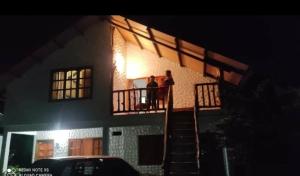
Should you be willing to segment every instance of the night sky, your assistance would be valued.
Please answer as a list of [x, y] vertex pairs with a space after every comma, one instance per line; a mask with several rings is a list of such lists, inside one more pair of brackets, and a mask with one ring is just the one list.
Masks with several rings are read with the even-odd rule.
[[[300, 80], [298, 77], [298, 63], [300, 51], [300, 16], [197, 16], [145, 16], [127, 15], [127, 17], [146, 25], [185, 40], [199, 45], [232, 58], [250, 65], [254, 71], [270, 75], [281, 84], [286, 85], [300, 85]], [[0, 16], [1, 25], [0, 32], [0, 56], [1, 72], [5, 72], [11, 66], [30, 54], [35, 50], [52, 39], [58, 34], [78, 20], [81, 16]]]

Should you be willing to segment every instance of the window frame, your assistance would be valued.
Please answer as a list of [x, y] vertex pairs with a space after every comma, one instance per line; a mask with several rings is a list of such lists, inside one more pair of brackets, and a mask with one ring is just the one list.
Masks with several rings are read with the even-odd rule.
[[[71, 142], [77, 141], [80, 142], [80, 155], [83, 156], [91, 156], [89, 155], [83, 155], [82, 153], [84, 149], [83, 141], [84, 142], [86, 140], [92, 140], [93, 142], [92, 147], [93, 149], [92, 154], [93, 152], [92, 156], [103, 155], [103, 138], [101, 137], [88, 137], [86, 138], [69, 138], [68, 141], [68, 156], [77, 156], [75, 155], [71, 155], [72, 151], [73, 150], [69, 147], [73, 146], [71, 144]], [[95, 141], [97, 142], [98, 140], [99, 144], [98, 148], [95, 148]], [[99, 150], [99, 152], [95, 154], [96, 150]]]
[[[82, 67], [69, 67], [63, 68], [53, 69], [50, 71], [49, 80], [50, 83], [49, 84], [48, 101], [50, 102], [54, 102], [71, 101], [78, 100], [91, 99], [93, 94], [93, 67], [91, 66], [84, 66]], [[90, 69], [91, 71], [90, 77], [88, 78], [90, 81], [90, 87], [87, 88], [90, 92], [89, 96], [85, 97], [78, 97], [79, 91], [79, 79], [80, 81], [79, 74], [78, 74], [81, 69]], [[52, 98], [53, 88], [53, 82], [55, 81], [53, 78], [55, 72], [64, 72], [65, 74], [65, 76], [63, 80], [64, 82], [63, 89], [61, 89], [63, 92], [63, 98], [61, 99], [54, 99]], [[72, 90], [72, 88], [68, 89], [66, 89], [66, 81], [69, 79], [66, 79], [66, 72], [71, 71], [73, 70], [75, 70], [77, 71], [77, 75], [76, 82], [77, 80], [75, 91], [76, 89], [76, 98], [65, 98], [66, 90]], [[86, 79], [85, 77], [84, 79]], [[71, 78], [70, 80], [72, 80]]]
[[[35, 150], [35, 154], [34, 159], [35, 161], [41, 159], [48, 159], [54, 156], [55, 149], [54, 140], [55, 139], [38, 139], [40, 140], [36, 140], [35, 144], [36, 146]], [[40, 147], [38, 143], [40, 142], [45, 143], [52, 145], [52, 155], [50, 156], [46, 156], [45, 158], [41, 157], [38, 155], [40, 150], [40, 148], [38, 147]]]

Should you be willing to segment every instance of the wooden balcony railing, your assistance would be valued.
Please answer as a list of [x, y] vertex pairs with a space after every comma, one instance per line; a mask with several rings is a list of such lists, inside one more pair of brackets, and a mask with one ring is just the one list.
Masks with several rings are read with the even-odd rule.
[[[165, 104], [166, 100], [165, 100], [167, 96], [164, 95], [164, 92], [165, 88], [135, 88], [137, 89], [116, 90], [113, 91], [113, 113], [123, 113], [130, 112], [153, 111], [166, 110]], [[158, 96], [157, 97], [155, 101], [156, 107], [152, 106], [148, 99], [147, 98], [147, 94], [149, 91], [156, 92], [154, 93]]]
[[169, 172], [169, 164], [168, 166], [169, 159], [169, 155], [170, 131], [170, 127], [169, 122], [170, 114], [172, 113], [173, 109], [173, 95], [172, 86], [169, 86], [168, 90], [167, 103], [167, 107], [165, 116], [164, 129], [164, 144], [163, 157], [162, 166], [164, 170], [164, 176], [167, 176]]
[[194, 122], [195, 140], [196, 150], [196, 156], [195, 156], [197, 163], [197, 168], [199, 173], [200, 169], [200, 153], [199, 130], [198, 118], [199, 112], [199, 101], [198, 97], [199, 99], [198, 93], [197, 86], [195, 87], [194, 96], [194, 103], [195, 101], [194, 108], [194, 112], [193, 116]]
[[200, 110], [213, 109], [217, 109], [221, 108], [221, 100], [220, 95], [219, 84], [217, 83], [203, 83], [201, 84], [196, 84], [195, 87], [195, 94], [197, 97], [197, 106], [199, 109]]

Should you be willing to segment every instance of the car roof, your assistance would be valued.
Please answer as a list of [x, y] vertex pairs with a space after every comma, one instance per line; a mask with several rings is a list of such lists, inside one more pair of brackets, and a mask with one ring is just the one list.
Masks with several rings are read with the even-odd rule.
[[108, 156], [98, 155], [95, 155], [91, 156], [72, 156], [58, 157], [54, 157], [49, 159], [57, 160], [61, 160], [76, 159], [118, 159], [122, 160], [122, 159], [118, 157]]

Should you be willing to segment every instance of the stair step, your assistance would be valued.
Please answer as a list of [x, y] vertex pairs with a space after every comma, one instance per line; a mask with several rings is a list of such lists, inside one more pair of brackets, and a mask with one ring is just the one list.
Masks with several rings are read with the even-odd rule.
[[197, 172], [197, 163], [195, 162], [170, 162], [169, 165], [170, 172]]
[[190, 116], [194, 114], [194, 112], [192, 111], [176, 111], [178, 112], [173, 112], [172, 116], [173, 115], [189, 115]]
[[175, 142], [171, 142], [171, 146], [195, 146], [195, 143], [193, 142], [185, 143]]
[[194, 151], [196, 147], [195, 148], [195, 144], [191, 143], [193, 144], [188, 145], [184, 145], [180, 144], [180, 145], [177, 143], [173, 144], [175, 143], [171, 143], [170, 145], [170, 149], [173, 151], [190, 151], [188, 150]]
[[196, 160], [196, 154], [194, 153], [187, 154], [185, 153], [174, 153], [170, 155], [170, 161], [175, 162], [195, 162]]
[[194, 146], [174, 146], [170, 147], [170, 152], [179, 153], [187, 152], [188, 151], [192, 152], [196, 152], [196, 147]]
[[170, 172], [169, 175], [172, 176], [196, 176], [200, 174], [196, 171], [192, 172]]
[[178, 123], [174, 122], [170, 124], [170, 127], [174, 129], [194, 129], [194, 123], [190, 122], [176, 122]]
[[171, 116], [170, 119], [170, 121], [180, 121], [193, 122], [194, 121], [193, 117], [183, 116]]
[[181, 152], [170, 152], [170, 155], [194, 155], [195, 157], [196, 153], [195, 151], [183, 151]]
[[193, 129], [171, 129], [171, 134], [173, 134], [173, 136], [187, 135], [194, 136], [195, 134], [195, 130]]
[[175, 135], [170, 142], [175, 143], [194, 143], [195, 141], [195, 134], [194, 136], [182, 135]]

